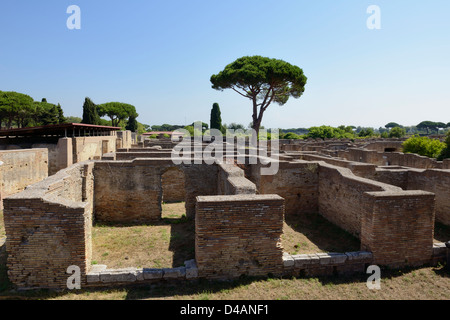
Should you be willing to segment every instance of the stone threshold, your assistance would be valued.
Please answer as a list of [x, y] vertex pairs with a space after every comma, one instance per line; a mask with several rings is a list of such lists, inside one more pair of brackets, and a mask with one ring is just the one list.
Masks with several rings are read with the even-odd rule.
[[114, 283], [130, 283], [148, 280], [190, 280], [198, 278], [198, 269], [195, 260], [190, 260], [185, 262], [185, 267], [155, 269], [153, 268], [144, 268], [140, 269], [136, 268], [108, 269], [106, 265], [93, 265], [89, 273], [87, 275], [87, 284]]
[[309, 266], [318, 265], [327, 266], [331, 265], [335, 266], [340, 265], [344, 265], [348, 263], [370, 263], [373, 257], [372, 252], [360, 251], [358, 252], [336, 253], [323, 253], [309, 254], [291, 255], [287, 253], [283, 253], [283, 264], [285, 268], [299, 268]]

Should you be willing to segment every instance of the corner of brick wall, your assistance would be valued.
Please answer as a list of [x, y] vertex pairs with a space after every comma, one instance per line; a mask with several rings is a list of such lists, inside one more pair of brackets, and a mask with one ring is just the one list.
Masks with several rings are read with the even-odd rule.
[[361, 243], [362, 249], [373, 253], [374, 264], [396, 267], [409, 266], [417, 266], [430, 263], [433, 253], [433, 234], [435, 218], [435, 197], [432, 193], [421, 191], [404, 191], [399, 193], [379, 192], [365, 192], [366, 199], [365, 208], [363, 212], [361, 232]]
[[281, 237], [283, 232], [284, 210], [284, 199], [276, 195], [234, 195], [230, 196], [207, 196], [197, 197], [196, 216], [196, 260], [198, 268], [199, 277], [211, 279], [225, 279], [236, 278], [242, 275], [257, 276], [272, 274], [282, 274], [283, 268]]

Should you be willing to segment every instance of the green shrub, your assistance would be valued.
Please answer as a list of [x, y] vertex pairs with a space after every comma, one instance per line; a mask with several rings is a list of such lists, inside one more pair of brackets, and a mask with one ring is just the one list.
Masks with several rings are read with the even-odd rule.
[[404, 128], [396, 127], [395, 127], [390, 130], [389, 135], [390, 138], [401, 138], [405, 136], [406, 136], [406, 131]]
[[447, 137], [445, 141], [445, 145], [446, 145], [442, 151], [438, 158], [438, 160], [442, 161], [442, 160], [450, 158], [450, 132], [448, 132], [447, 135]]
[[152, 139], [157, 139], [158, 137], [158, 135], [156, 134], [152, 134], [154, 135], [150, 135], [149, 138]]
[[413, 153], [417, 154], [431, 158], [438, 158], [447, 144], [441, 142], [438, 140], [427, 137], [414, 136], [404, 142], [403, 147], [403, 153]]
[[279, 138], [284, 139], [290, 139], [297, 140], [302, 138], [298, 135], [294, 133], [290, 132], [289, 132], [285, 134], [284, 134]]

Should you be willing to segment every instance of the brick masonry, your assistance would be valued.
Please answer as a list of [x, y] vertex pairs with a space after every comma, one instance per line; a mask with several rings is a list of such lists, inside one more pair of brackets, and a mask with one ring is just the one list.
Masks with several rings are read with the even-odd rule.
[[[66, 272], [68, 267], [74, 265], [79, 267], [82, 274], [86, 274], [90, 266], [91, 250], [92, 205], [88, 202], [83, 202], [83, 188], [87, 193], [89, 189], [89, 184], [86, 180], [93, 176], [87, 171], [92, 170], [92, 166], [79, 164], [28, 188], [23, 192], [11, 196], [5, 199], [4, 221], [7, 238], [6, 242], [8, 275], [11, 282], [20, 288], [65, 288], [68, 276]], [[86, 284], [85, 280], [82, 284]]]
[[[245, 171], [235, 167], [199, 164], [186, 164], [174, 165], [169, 158], [151, 158], [129, 161], [102, 161], [79, 163], [29, 187], [25, 191], [5, 198], [5, 225], [7, 240], [9, 278], [20, 288], [65, 288], [67, 266], [76, 265], [81, 267], [83, 284], [93, 283], [139, 282], [142, 276], [172, 279], [186, 279], [187, 269], [148, 270], [144, 269], [90, 271], [92, 219], [127, 221], [159, 218], [162, 198], [162, 177], [167, 170], [180, 169], [185, 175], [186, 208], [189, 217], [195, 217], [196, 229], [196, 264], [198, 277], [210, 279], [230, 279], [244, 274], [255, 276], [271, 274], [317, 275], [333, 273], [360, 272], [370, 258], [364, 254], [320, 254], [304, 256], [284, 256], [281, 240], [285, 210], [289, 214], [317, 210], [329, 220], [360, 237], [362, 249], [371, 253], [371, 262], [383, 265], [417, 265], [440, 261], [443, 249], [433, 247], [433, 235], [436, 194], [423, 191], [406, 191], [394, 186], [356, 176], [349, 169], [331, 165], [321, 161], [311, 162], [300, 160], [279, 162], [280, 171], [274, 176], [258, 176], [260, 165], [244, 166]], [[246, 179], [247, 174], [253, 183]]]
[[29, 185], [47, 178], [48, 174], [48, 149], [27, 149], [25, 150], [16, 150], [0, 151], [0, 162], [2, 163], [0, 166], [0, 209], [3, 209], [3, 198], [22, 191]]
[[201, 196], [197, 198], [196, 223], [196, 258], [199, 276], [210, 279], [234, 278], [244, 275], [256, 276], [283, 273], [281, 237], [283, 232], [284, 206], [284, 201], [281, 197], [274, 195], [234, 195], [232, 196]]

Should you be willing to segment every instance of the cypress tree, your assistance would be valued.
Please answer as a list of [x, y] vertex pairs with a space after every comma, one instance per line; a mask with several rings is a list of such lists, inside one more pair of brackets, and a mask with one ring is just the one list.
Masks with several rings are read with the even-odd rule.
[[64, 116], [64, 114], [61, 106], [58, 102], [57, 108], [58, 114], [58, 122], [59, 124], [64, 123], [66, 123], [67, 120]]
[[214, 103], [211, 111], [210, 122], [210, 128], [213, 129], [222, 130], [222, 124], [221, 113], [220, 108], [218, 103]]
[[136, 132], [138, 129], [138, 123], [136, 119], [138, 115], [134, 114], [129, 117], [128, 122], [125, 129], [128, 130], [130, 130], [132, 132]]
[[89, 124], [98, 125], [100, 122], [100, 118], [97, 112], [97, 108], [90, 98], [86, 97], [85, 100], [83, 107], [83, 112], [82, 123], [85, 124]]

